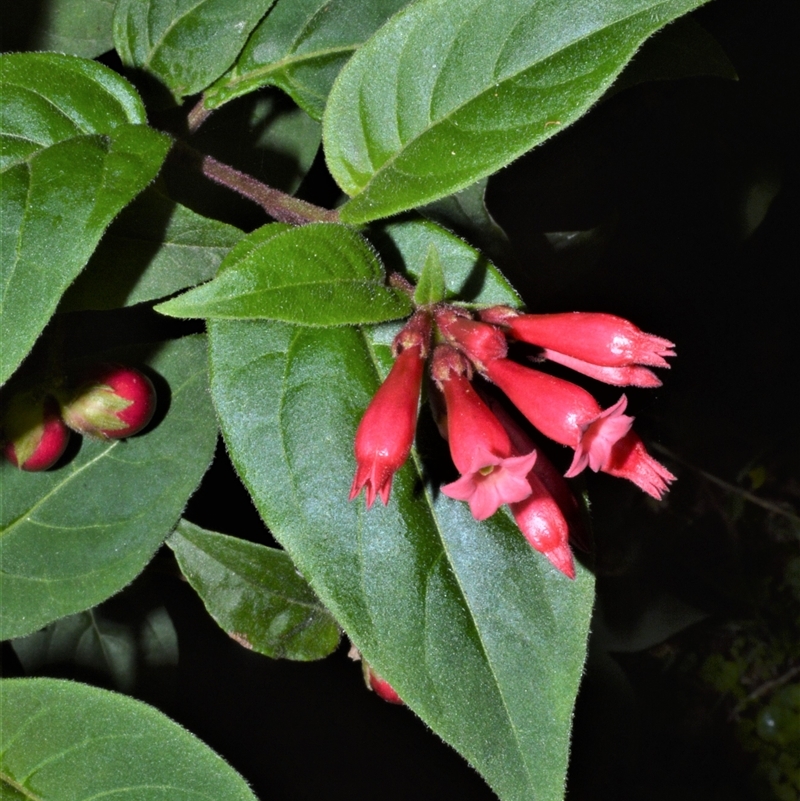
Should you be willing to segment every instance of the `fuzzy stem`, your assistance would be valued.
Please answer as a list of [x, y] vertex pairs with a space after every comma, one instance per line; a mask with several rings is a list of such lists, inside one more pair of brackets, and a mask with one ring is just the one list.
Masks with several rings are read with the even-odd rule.
[[316, 222], [338, 222], [339, 218], [337, 211], [325, 209], [294, 197], [264, 184], [252, 177], [216, 160], [210, 156], [201, 154], [184, 143], [179, 143], [179, 149], [181, 153], [196, 164], [204, 175], [211, 180], [230, 189], [260, 205], [269, 216], [278, 221], [296, 225], [301, 225]]
[[188, 129], [191, 134], [195, 133], [207, 118], [211, 115], [212, 111], [204, 106], [204, 95], [191, 110], [188, 115], [187, 120]]

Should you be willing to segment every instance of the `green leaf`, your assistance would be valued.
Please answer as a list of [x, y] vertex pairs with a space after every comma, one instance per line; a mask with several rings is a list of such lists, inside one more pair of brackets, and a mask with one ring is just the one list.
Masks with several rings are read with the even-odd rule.
[[419, 278], [414, 295], [414, 302], [419, 305], [437, 303], [443, 300], [446, 292], [446, 288], [443, 270], [437, 249], [434, 244], [429, 244], [422, 272]]
[[469, 305], [484, 306], [503, 304], [515, 306], [519, 305], [519, 297], [494, 265], [478, 251], [453, 234], [432, 222], [420, 219], [407, 219], [371, 228], [368, 235], [380, 252], [389, 271], [407, 272], [411, 276], [418, 279], [423, 274], [428, 253], [431, 247], [435, 248], [444, 272], [446, 298]]
[[214, 321], [209, 325], [212, 391], [230, 455], [267, 525], [368, 661], [431, 728], [467, 758], [505, 801], [559, 801], [563, 797], [572, 710], [583, 666], [593, 594], [592, 574], [582, 568], [572, 583], [527, 545], [510, 516], [501, 511], [482, 523], [471, 517], [468, 506], [442, 496], [433, 455], [446, 449], [429, 417], [422, 422], [420, 451], [432, 458], [423, 467], [416, 456], [396, 474], [389, 504], [366, 510], [363, 499], [347, 502], [354, 469], [353, 438], [361, 415], [376, 389], [389, 349], [353, 327], [314, 329], [260, 321]]
[[237, 228], [199, 215], [150, 188], [121, 213], [107, 231], [85, 269], [63, 296], [59, 311], [118, 308], [164, 297], [207, 280], [214, 276], [223, 258], [244, 234]]
[[167, 543], [174, 551], [182, 572], [200, 596], [210, 614], [227, 633], [245, 646], [270, 657], [306, 661], [323, 658], [335, 650], [341, 636], [335, 620], [319, 601], [285, 552], [229, 536], [207, 531], [183, 519]]
[[242, 778], [207, 746], [154, 708], [125, 696], [73, 682], [50, 679], [7, 679], [0, 681], [0, 718], [3, 722], [0, 765], [0, 798], [23, 797], [30, 800], [65, 801], [78, 798], [127, 797], [142, 801], [196, 801], [200, 798], [218, 801], [257, 801]]
[[64, 290], [83, 268], [111, 220], [155, 177], [169, 147], [168, 138], [145, 126], [144, 108], [130, 84], [102, 65], [73, 57], [54, 54], [27, 53], [1, 56], [3, 111], [0, 126], [2, 185], [0, 192], [0, 324], [0, 384], [4, 382], [23, 359], [50, 318]]
[[196, 93], [206, 88], [233, 63], [254, 27], [272, 5], [273, 0], [117, 0], [113, 22], [115, 46], [124, 64], [146, 70], [161, 80], [177, 99]]
[[591, 4], [580, 0], [487, 0], [419, 0], [397, 15], [360, 49], [341, 72], [331, 92], [323, 121], [323, 139], [329, 169], [339, 184], [353, 198], [341, 210], [342, 220], [354, 223], [377, 219], [444, 197], [496, 171], [580, 117], [604, 93], [640, 45], [651, 34], [676, 17], [700, 5], [703, 0], [600, 0]]
[[111, 676], [115, 686], [121, 690], [130, 690], [135, 682], [136, 659], [136, 641], [130, 627], [105, 619], [97, 610], [91, 609], [61, 619], [32, 634], [12, 640], [12, 646], [26, 673], [30, 673], [53, 664], [72, 662]]
[[213, 456], [217, 431], [214, 413], [207, 391], [205, 337], [190, 337], [141, 349], [112, 353], [115, 360], [136, 364], [147, 363], [155, 379], [159, 399], [154, 426], [127, 440], [107, 441], [81, 439], [79, 452], [61, 468], [40, 473], [25, 473], [4, 460], [0, 467], [0, 591], [3, 601], [0, 639], [25, 635], [58, 618], [93, 606], [126, 586], [143, 568], [176, 523], [188, 499], [197, 486]]
[[205, 93], [204, 106], [214, 108], [265, 85], [274, 85], [281, 88], [315, 119], [321, 119], [328, 93], [338, 73], [356, 49], [395, 13], [407, 4], [409, 0], [371, 0], [367, 4], [361, 0], [279, 0], [273, 10], [256, 28], [233, 67]]
[[32, 38], [27, 49], [53, 51], [86, 58], [95, 58], [113, 48], [112, 23], [114, 8], [114, 0], [46, 0], [40, 7], [39, 17], [31, 33]]
[[355, 231], [341, 225], [318, 223], [281, 231], [261, 241], [242, 257], [241, 250], [235, 249], [223, 263], [221, 274], [210, 282], [156, 307], [158, 311], [171, 316], [228, 319], [271, 319], [311, 326], [324, 326], [376, 322], [403, 317], [411, 312], [411, 303], [404, 293], [386, 286], [384, 272], [372, 249]]

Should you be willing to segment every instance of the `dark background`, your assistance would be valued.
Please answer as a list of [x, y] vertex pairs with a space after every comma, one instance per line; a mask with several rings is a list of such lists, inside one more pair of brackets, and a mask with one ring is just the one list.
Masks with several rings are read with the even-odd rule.
[[[740, 80], [703, 77], [647, 83], [621, 91], [592, 110], [585, 118], [491, 179], [487, 206], [509, 239], [493, 248], [501, 265], [534, 311], [607, 310], [677, 343], [678, 356], [661, 389], [628, 392], [639, 429], [654, 454], [680, 477], [666, 500], [657, 505], [632, 486], [602, 475], [588, 477], [596, 544], [597, 602], [587, 672], [577, 704], [569, 799], [798, 799], [800, 792], [800, 437], [797, 231], [799, 215], [796, 25], [795, 3], [716, 0], [692, 16], [720, 41]], [[217, 628], [164, 549], [133, 585], [98, 609], [98, 618], [134, 630], [152, 609], [164, 606], [178, 635], [178, 662], [154, 667], [140, 660], [130, 693], [157, 706], [226, 757], [262, 799], [490, 799], [495, 797], [464, 761], [405, 709], [386, 704], [364, 689], [359, 667], [346, 658], [347, 643], [331, 658], [312, 665], [273, 661], [241, 648]], [[269, 537], [221, 450], [185, 516], [202, 526], [264, 542]], [[34, 675], [64, 676], [114, 688], [106, 671], [52, 661], [33, 670]], [[332, 205], [336, 195], [319, 159], [299, 194]], [[3, 675], [25, 674], [14, 650], [3, 644]], [[233, 206], [242, 226], [261, 224], [258, 209]], [[14, 33], [13, 47], [25, 48], [23, 23]], [[604, 406], [619, 393], [598, 396]]]

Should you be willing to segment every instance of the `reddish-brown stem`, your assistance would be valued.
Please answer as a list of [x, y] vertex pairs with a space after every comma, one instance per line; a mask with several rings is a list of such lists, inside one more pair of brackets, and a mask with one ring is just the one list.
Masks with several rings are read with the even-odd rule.
[[195, 133], [207, 118], [211, 115], [212, 111], [204, 106], [204, 97], [201, 98], [189, 113], [187, 119], [188, 129], [190, 133]]
[[339, 222], [337, 211], [325, 209], [294, 197], [264, 184], [252, 177], [216, 160], [210, 156], [201, 154], [181, 142], [178, 147], [182, 154], [193, 161], [207, 178], [234, 191], [260, 205], [269, 216], [278, 221], [296, 225], [301, 225], [316, 222]]

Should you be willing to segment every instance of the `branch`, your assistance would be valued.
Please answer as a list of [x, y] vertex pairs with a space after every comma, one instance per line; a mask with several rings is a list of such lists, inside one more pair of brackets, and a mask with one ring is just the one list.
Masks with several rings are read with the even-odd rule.
[[314, 222], [339, 222], [338, 212], [314, 205], [273, 188], [207, 155], [202, 154], [182, 142], [177, 142], [175, 152], [192, 162], [207, 178], [234, 191], [260, 205], [269, 216], [278, 221], [296, 225], [302, 225]]

